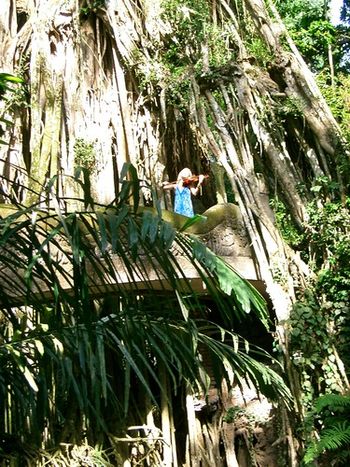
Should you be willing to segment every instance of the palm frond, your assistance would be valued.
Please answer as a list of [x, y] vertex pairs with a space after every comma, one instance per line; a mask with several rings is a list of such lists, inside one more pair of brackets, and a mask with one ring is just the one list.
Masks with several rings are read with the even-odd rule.
[[[75, 425], [74, 437], [89, 431], [94, 441], [117, 425], [121, 431], [129, 420], [142, 420], [142, 406], [145, 395], [157, 406], [160, 393], [167, 394], [158, 372], [165, 370], [174, 394], [183, 384], [205, 391], [209, 379], [213, 377], [219, 386], [222, 377], [230, 381], [233, 373], [237, 382], [248, 381], [273, 398], [289, 399], [289, 393], [279, 375], [258, 360], [262, 359], [276, 365], [267, 353], [253, 347], [234, 333], [235, 324], [252, 311], [266, 324], [267, 320], [265, 301], [246, 281], [194, 237], [178, 232], [155, 211], [139, 210], [137, 204], [138, 188], [135, 170], [127, 166], [123, 172], [122, 189], [113, 206], [98, 206], [88, 199], [79, 203], [86, 210], [70, 212], [62, 208], [61, 200], [55, 199], [55, 210], [21, 206], [0, 220], [0, 301], [2, 308], [0, 323], [0, 397], [3, 415], [0, 419], [2, 427], [11, 412], [11, 429], [38, 447], [42, 441], [43, 434], [47, 429], [51, 436], [46, 442], [48, 448], [58, 445], [70, 425]], [[195, 289], [184, 268], [185, 263], [193, 269], [204, 285], [203, 289], [217, 309], [220, 325], [209, 322], [203, 293]], [[201, 356], [204, 347], [213, 363], [214, 375], [210, 375]], [[52, 199], [54, 182], [47, 184]], [[72, 437], [70, 432], [63, 441]]]

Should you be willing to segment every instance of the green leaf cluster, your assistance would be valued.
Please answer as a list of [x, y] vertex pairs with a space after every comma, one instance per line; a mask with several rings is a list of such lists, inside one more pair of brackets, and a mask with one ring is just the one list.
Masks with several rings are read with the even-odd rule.
[[[147, 92], [159, 93], [160, 88], [164, 90], [167, 103], [181, 111], [187, 110], [190, 94], [190, 77], [194, 70], [197, 78], [210, 80], [217, 70], [233, 59], [234, 55], [233, 38], [232, 33], [228, 27], [214, 24], [211, 17], [208, 3], [202, 0], [167, 0], [162, 3], [162, 18], [167, 25], [169, 31], [164, 36], [161, 44], [155, 40], [150, 42], [150, 47], [154, 49], [156, 58], [145, 57], [141, 50], [134, 50], [132, 60], [142, 89], [147, 89]], [[204, 69], [203, 56], [203, 46], [207, 50], [209, 71]]]
[[303, 301], [299, 301], [294, 305], [289, 322], [290, 351], [293, 357], [293, 363], [298, 369], [301, 379], [301, 383], [303, 398], [303, 402], [305, 406], [309, 406], [317, 395], [330, 390], [337, 391], [340, 389], [339, 380], [339, 374], [334, 353], [334, 347], [337, 341], [336, 335], [329, 332], [330, 324], [332, 320], [327, 307], [322, 307], [318, 301], [311, 293], [307, 293]]
[[[16, 88], [9, 85], [12, 83], [16, 84], [21, 84], [25, 81], [21, 78], [8, 73], [0, 73], [0, 100], [7, 100], [5, 95], [9, 92], [12, 93], [16, 93]], [[7, 119], [2, 115], [0, 118], [0, 137], [4, 132], [1, 124], [8, 126], [13, 123]], [[7, 144], [6, 141], [0, 140], [0, 144]]]
[[282, 0], [277, 0], [276, 5], [291, 36], [304, 58], [314, 71], [321, 71], [328, 66], [328, 49], [329, 45], [336, 44], [338, 35], [337, 30], [331, 23], [328, 18], [328, 4], [322, 0], [315, 0], [311, 1], [305, 0], [291, 0], [287, 2]]
[[255, 36], [251, 35], [247, 39], [245, 43], [248, 51], [257, 62], [260, 66], [265, 67], [273, 61], [273, 56], [266, 44], [260, 37]]
[[95, 13], [101, 8], [105, 7], [105, 0], [83, 0], [81, 5], [80, 8], [80, 13], [82, 17], [88, 17], [91, 13]]
[[92, 173], [96, 168], [96, 156], [95, 149], [93, 143], [88, 142], [82, 138], [77, 138], [74, 144], [74, 164], [76, 168], [82, 167], [88, 170]]
[[[350, 284], [349, 279], [350, 268], [349, 264], [350, 258], [350, 245], [349, 241], [350, 235], [350, 199], [347, 199], [345, 203], [327, 201], [321, 208], [317, 206], [316, 201], [310, 204], [309, 209], [309, 222], [308, 237], [314, 255], [316, 266], [320, 268], [318, 284], [318, 290], [326, 295], [328, 300], [336, 302], [349, 299], [348, 292]], [[324, 185], [320, 184], [316, 184], [314, 188], [319, 193], [324, 189]]]
[[338, 338], [337, 344], [347, 368], [349, 364], [348, 351], [350, 344], [349, 330], [350, 326], [349, 314], [350, 306], [350, 298], [349, 294], [350, 286], [350, 202], [348, 198], [345, 203], [327, 201], [322, 208], [316, 208], [316, 204], [312, 204], [310, 208], [310, 229], [308, 233], [311, 248], [318, 273], [315, 287], [316, 293], [324, 299], [328, 314], [333, 322], [332, 326]]
[[310, 425], [314, 430], [317, 429], [319, 433], [319, 437], [317, 441], [311, 437], [306, 449], [303, 461], [305, 465], [314, 464], [315, 461], [332, 465], [336, 465], [343, 466], [348, 465], [350, 458], [350, 398], [348, 395], [332, 394], [327, 394], [316, 399], [313, 409], [308, 415]]
[[317, 83], [321, 90], [327, 102], [331, 109], [333, 114], [340, 126], [343, 134], [349, 145], [350, 141], [350, 104], [349, 106], [350, 98], [350, 77], [348, 73], [339, 72], [333, 79], [333, 84], [331, 81], [329, 73], [325, 70], [317, 75]]
[[349, 333], [350, 327], [349, 317], [350, 303], [349, 291], [350, 287], [350, 229], [349, 202], [329, 201], [338, 190], [338, 186], [325, 177], [319, 177], [314, 183], [312, 191], [315, 195], [315, 200], [309, 204], [309, 219], [305, 234], [309, 250], [310, 265], [315, 271], [314, 281], [310, 286], [310, 290], [294, 305], [289, 322], [290, 326], [290, 347], [293, 357], [293, 362], [299, 371], [304, 403], [308, 407], [319, 394], [331, 391], [341, 391], [344, 383], [344, 377], [339, 366], [339, 355], [345, 366], [345, 374], [349, 371], [349, 362], [348, 354], [350, 343]]
[[270, 199], [270, 204], [274, 212], [277, 225], [282, 236], [287, 243], [291, 246], [298, 249], [301, 246], [305, 239], [304, 233], [300, 231], [293, 220], [292, 216], [280, 198], [275, 197]]

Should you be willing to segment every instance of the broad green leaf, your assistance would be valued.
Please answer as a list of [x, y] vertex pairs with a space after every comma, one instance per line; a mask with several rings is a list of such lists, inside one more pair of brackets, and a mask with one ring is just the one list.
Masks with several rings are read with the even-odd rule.
[[195, 215], [187, 220], [181, 228], [180, 231], [183, 232], [196, 223], [200, 222], [201, 221], [205, 221], [207, 218], [204, 216], [199, 214], [195, 214]]
[[181, 311], [185, 321], [188, 321], [189, 314], [189, 310], [186, 305], [182, 298], [182, 297], [176, 289], [175, 293], [177, 297], [180, 307]]
[[41, 356], [43, 356], [45, 351], [44, 349], [44, 345], [43, 344], [40, 340], [36, 339], [35, 338], [34, 343], [36, 348]]
[[39, 390], [34, 377], [27, 366], [25, 366], [23, 370], [23, 374], [28, 383], [32, 389], [36, 392]]
[[104, 214], [98, 211], [96, 213], [99, 227], [100, 243], [101, 252], [103, 253], [106, 251], [108, 244], [108, 238], [106, 225], [105, 218]]
[[64, 350], [64, 347], [61, 341], [55, 337], [53, 337], [52, 342], [56, 351], [61, 354], [63, 354]]
[[13, 74], [5, 73], [0, 73], [0, 81], [6, 81], [18, 83], [23, 83], [24, 81], [23, 79], [17, 76], [11, 75]]

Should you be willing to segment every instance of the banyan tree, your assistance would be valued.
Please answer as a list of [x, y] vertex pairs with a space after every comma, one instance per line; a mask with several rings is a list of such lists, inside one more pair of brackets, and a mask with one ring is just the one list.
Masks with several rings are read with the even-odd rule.
[[[57, 403], [57, 412], [45, 421], [36, 416], [37, 437], [25, 437], [31, 424], [25, 419], [15, 452], [25, 452], [30, 465], [48, 465], [45, 449], [59, 449], [69, 465], [189, 465], [193, 466], [300, 465], [304, 440], [299, 429], [306, 414], [303, 392], [312, 375], [297, 361], [307, 357], [305, 349], [294, 350], [296, 310], [306, 309], [305, 293], [317, 281], [312, 259], [319, 269], [331, 264], [330, 251], [320, 245], [321, 261], [311, 247], [305, 256], [305, 242], [318, 235], [312, 213], [335, 201], [340, 212], [345, 212], [349, 185], [349, 152], [339, 126], [271, 0], [161, 0], [137, 2], [124, 0], [2, 0], [0, 7], [0, 70], [23, 79], [2, 100], [1, 184], [3, 233], [1, 248], [9, 248], [2, 261], [9, 267], [9, 258], [30, 256], [26, 278], [32, 269], [51, 264], [50, 255], [68, 255], [62, 243], [71, 244], [74, 280], [81, 279], [78, 301], [70, 303], [78, 318], [65, 323], [74, 326], [81, 321], [87, 308], [101, 316], [104, 323], [119, 315], [118, 325], [125, 330], [118, 338], [94, 341], [90, 350], [74, 363], [86, 371], [97, 371], [90, 381], [102, 395], [123, 391], [123, 424], [107, 410], [98, 428], [109, 442], [100, 446], [112, 452], [109, 462], [96, 457], [94, 463], [77, 464], [77, 448], [83, 460], [101, 441], [81, 413], [87, 400], [91, 414], [101, 410], [101, 399], [91, 400], [91, 388], [85, 387], [82, 397], [69, 414], [69, 398], [61, 408], [54, 397], [63, 390], [62, 399], [79, 384], [78, 368], [53, 364], [45, 391], [39, 388], [40, 370], [24, 375], [38, 405], [44, 394], [51, 398], [44, 407]], [[254, 380], [262, 396], [252, 424], [244, 408], [250, 390], [235, 373], [220, 385], [215, 373], [225, 374], [235, 339], [222, 354], [202, 331], [197, 346], [207, 346], [217, 358], [212, 360], [202, 351], [203, 365], [214, 383], [196, 393], [183, 383], [193, 376], [183, 361], [161, 359], [160, 340], [168, 347], [168, 330], [160, 317], [157, 339], [155, 323], [146, 320], [136, 328], [121, 311], [127, 307], [138, 317], [155, 306], [155, 315], [179, 302], [186, 323], [188, 310], [202, 319], [203, 308], [215, 310], [209, 319], [221, 330], [228, 313], [227, 303], [212, 286], [222, 287], [218, 263], [202, 243], [216, 236], [214, 252], [222, 256], [223, 227], [211, 236], [209, 230], [220, 224], [240, 226], [254, 269], [254, 280], [268, 304], [267, 329], [259, 324], [263, 311], [262, 298], [228, 266], [226, 289], [247, 287], [248, 305], [236, 295], [235, 316], [253, 309], [255, 318], [233, 320], [226, 333], [239, 331], [248, 343], [256, 327], [264, 336], [262, 347], [275, 353], [274, 371], [260, 373], [251, 361], [241, 379]], [[219, 275], [206, 285], [210, 298], [195, 299], [190, 306], [177, 290], [170, 298], [161, 290], [155, 295], [119, 291], [84, 302], [83, 258], [93, 255], [92, 263], [99, 272], [98, 261], [107, 261], [103, 274], [110, 275], [109, 248], [132, 266], [137, 241], [153, 270], [160, 266], [151, 258], [174, 240], [178, 248], [193, 261], [207, 259], [205, 272], [197, 265], [197, 276]], [[172, 214], [172, 196], [160, 188], [163, 181], [173, 181], [183, 167], [209, 175], [194, 208], [200, 216], [180, 234], [176, 233], [185, 221]], [[14, 463], [9, 444], [18, 431], [16, 401], [24, 394], [2, 390], [1, 456]], [[314, 364], [315, 374], [326, 365], [331, 368], [333, 389], [342, 394], [349, 387], [345, 368], [335, 338]], [[18, 322], [36, 324], [30, 301], [14, 304], [3, 299], [2, 326], [11, 321], [13, 334]], [[53, 336], [44, 353], [40, 338], [35, 338], [31, 351], [48, 359], [63, 345], [73, 346], [73, 337], [60, 340]], [[135, 332], [140, 337], [118, 362], [104, 347], [118, 347]], [[304, 245], [286, 240], [275, 212], [284, 213], [291, 229]], [[122, 217], [113, 217], [116, 206], [123, 213], [122, 201], [131, 207], [127, 230], [119, 230]], [[308, 307], [316, 314], [330, 307], [327, 296], [320, 296]], [[60, 297], [60, 284], [52, 285], [52, 296], [45, 309], [54, 309]], [[100, 327], [89, 314], [90, 326], [78, 337], [84, 342]], [[130, 257], [121, 239], [112, 234], [103, 242], [109, 228], [129, 238]], [[118, 373], [136, 372], [127, 390], [118, 379]], [[329, 317], [318, 324], [335, 336], [337, 327]], [[179, 352], [180, 340], [192, 341], [180, 326], [174, 353]], [[138, 372], [133, 348], [147, 370], [147, 377]], [[176, 370], [184, 373], [181, 389], [174, 391]], [[76, 218], [68, 217], [87, 208], [97, 216]], [[151, 255], [144, 242], [157, 237], [158, 246]], [[137, 386], [136, 382], [146, 389], [159, 382], [157, 398]], [[315, 383], [319, 394], [326, 392], [325, 377]], [[267, 421], [259, 425], [257, 419], [269, 403]], [[20, 354], [13, 351], [13, 361], [25, 371]], [[127, 406], [132, 397], [139, 413], [128, 413]], [[170, 268], [171, 261], [161, 266], [167, 275], [180, 273]], [[264, 433], [264, 446], [258, 451], [258, 433]], [[143, 224], [130, 220], [141, 211]], [[53, 384], [58, 372], [65, 375], [59, 384]], [[42, 324], [41, 339], [49, 339]], [[72, 387], [65, 386], [67, 377], [72, 377]], [[58, 230], [67, 237], [55, 240]], [[33, 240], [31, 253], [24, 247]], [[344, 291], [343, 306], [345, 310], [348, 298]], [[19, 236], [16, 222], [25, 230]], [[281, 389], [264, 391], [264, 385]], [[53, 209], [52, 217], [40, 218]], [[152, 364], [160, 372], [152, 375]], [[147, 342], [147, 329], [153, 337]], [[6, 390], [10, 382], [1, 383]]]

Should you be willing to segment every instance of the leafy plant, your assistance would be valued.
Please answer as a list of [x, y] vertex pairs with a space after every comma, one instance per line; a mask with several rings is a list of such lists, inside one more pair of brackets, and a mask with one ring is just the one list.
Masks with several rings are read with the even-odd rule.
[[332, 394], [327, 394], [316, 399], [313, 411], [308, 415], [313, 421], [313, 428], [318, 431], [319, 439], [311, 441], [307, 446], [303, 461], [307, 466], [315, 461], [327, 462], [329, 465], [342, 466], [348, 465], [350, 458], [350, 398], [348, 395]]
[[93, 144], [88, 142], [81, 138], [77, 138], [74, 145], [74, 161], [75, 167], [82, 167], [87, 169], [92, 173], [96, 168], [96, 156], [94, 146]]
[[266, 67], [267, 63], [272, 61], [272, 55], [268, 48], [266, 44], [261, 38], [252, 36], [254, 37], [250, 37], [246, 44], [248, 50], [251, 55], [256, 59], [258, 63], [264, 67]]
[[[210, 80], [216, 76], [220, 76], [220, 69], [232, 59], [233, 53], [228, 45], [232, 40], [232, 32], [227, 28], [212, 24], [207, 2], [200, 0], [181, 1], [177, 0], [167, 0], [163, 5], [162, 19], [168, 24], [171, 31], [165, 39], [161, 59], [161, 64], [153, 65], [153, 69], [158, 70], [162, 67], [163, 74], [159, 84], [165, 88], [167, 98], [170, 104], [181, 110], [188, 108], [190, 76], [194, 68], [198, 77]], [[211, 69], [203, 71], [203, 46], [206, 50], [206, 65]]]
[[[193, 237], [176, 231], [162, 219], [157, 209], [138, 209], [139, 187], [135, 168], [126, 165], [121, 174], [121, 190], [113, 206], [102, 206], [93, 211], [70, 212], [61, 210], [59, 200], [55, 201], [56, 211], [41, 211], [35, 208], [18, 205], [12, 213], [0, 219], [1, 305], [0, 332], [0, 425], [4, 438], [16, 432], [16, 440], [0, 458], [31, 459], [32, 466], [41, 455], [40, 447], [55, 449], [60, 443], [98, 445], [112, 449], [110, 436], [125, 436], [127, 426], [143, 424], [147, 414], [147, 400], [159, 407], [162, 393], [170, 405], [173, 396], [184, 386], [206, 392], [209, 379], [207, 371], [200, 353], [205, 349], [214, 369], [214, 376], [218, 383], [232, 371], [238, 384], [246, 380], [271, 398], [289, 400], [290, 395], [280, 376], [259, 360], [271, 361], [267, 353], [251, 345], [234, 332], [235, 323], [244, 319], [247, 313], [255, 313], [268, 326], [267, 310], [263, 298], [230, 267]], [[220, 324], [210, 321], [210, 312], [184, 272], [180, 258], [186, 258], [196, 270], [220, 315]], [[164, 371], [171, 388], [170, 394], [165, 390], [161, 375]], [[119, 449], [113, 448], [116, 457]]]
[[302, 117], [303, 114], [301, 102], [297, 99], [289, 96], [285, 96], [281, 101], [277, 107], [275, 111], [281, 118], [284, 122], [286, 118], [290, 117], [294, 119]]
[[[14, 75], [6, 73], [0, 73], [0, 100], [6, 100], [6, 93], [9, 92], [13, 93], [16, 89], [9, 85], [12, 83], [19, 84], [23, 83], [23, 79]], [[2, 115], [0, 118], [0, 125], [5, 123], [5, 126], [11, 125], [13, 123], [7, 119]], [[0, 137], [5, 131], [0, 127]], [[0, 140], [0, 144], [7, 144], [7, 141]], [[7, 111], [5, 110], [3, 114]]]
[[304, 235], [296, 226], [290, 213], [283, 202], [277, 197], [270, 199], [270, 204], [275, 214], [276, 222], [282, 236], [287, 243], [292, 246], [296, 248], [300, 247], [300, 246], [304, 240]]
[[[350, 232], [349, 199], [344, 203], [327, 201], [322, 208], [315, 209], [315, 203], [310, 207], [310, 227], [308, 234], [309, 242], [318, 273], [315, 288], [316, 294], [323, 298], [329, 321], [334, 333], [337, 337], [337, 347], [348, 369], [348, 352], [350, 344], [349, 329], [349, 318], [350, 300], [349, 296], [350, 278], [350, 249], [349, 238]], [[324, 190], [324, 184], [321, 189]]]
[[332, 25], [327, 16], [327, 4], [322, 0], [315, 0], [311, 2], [307, 0], [291, 0], [287, 2], [281, 0], [277, 0], [276, 5], [287, 28], [290, 34], [304, 58], [315, 71], [322, 71], [328, 64], [328, 46], [336, 43], [337, 37], [337, 29]]
[[339, 73], [333, 78], [334, 82], [331, 81], [329, 73], [325, 70], [317, 75], [317, 83], [321, 90], [326, 100], [332, 111], [332, 113], [341, 127], [342, 133], [350, 144], [350, 133], [349, 129], [350, 121], [350, 109], [349, 105], [350, 97], [349, 89], [350, 81], [350, 77], [348, 73]]
[[308, 291], [305, 295], [304, 300], [299, 300], [294, 306], [289, 320], [290, 346], [290, 350], [293, 357], [293, 363], [298, 369], [300, 376], [303, 402], [304, 406], [310, 408], [313, 401], [319, 394], [330, 390], [335, 391], [341, 390], [341, 386], [339, 382], [339, 372], [334, 354], [334, 346], [336, 342], [336, 336], [328, 331], [332, 319], [327, 308], [322, 306], [312, 292]]
[[246, 410], [238, 406], [232, 406], [234, 407], [229, 407], [226, 411], [226, 412], [223, 418], [223, 421], [227, 423], [234, 423], [237, 418], [243, 415], [245, 415], [247, 414]]
[[105, 0], [84, 0], [82, 5], [80, 8], [80, 12], [83, 17], [86, 17], [90, 15], [88, 14], [94, 13], [99, 9], [104, 7], [105, 5]]

